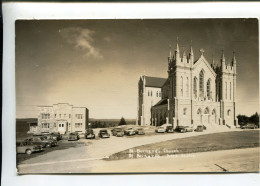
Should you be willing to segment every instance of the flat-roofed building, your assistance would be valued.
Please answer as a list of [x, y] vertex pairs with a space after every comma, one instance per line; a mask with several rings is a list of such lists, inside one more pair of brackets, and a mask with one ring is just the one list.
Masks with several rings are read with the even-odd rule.
[[84, 133], [88, 123], [89, 117], [89, 112], [87, 108], [85, 107], [74, 107], [73, 105], [66, 103], [57, 103], [59, 104], [54, 104], [51, 106], [38, 106], [38, 132], [59, 132], [62, 134], [71, 132], [75, 132]]

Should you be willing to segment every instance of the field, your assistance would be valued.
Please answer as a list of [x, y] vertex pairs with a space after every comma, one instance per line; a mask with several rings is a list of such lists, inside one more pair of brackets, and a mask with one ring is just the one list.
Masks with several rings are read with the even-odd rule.
[[139, 146], [116, 153], [110, 156], [108, 160], [114, 160], [129, 159], [129, 156], [136, 158], [150, 157], [163, 156], [178, 154], [182, 154], [199, 152], [212, 151], [231, 149], [245, 148], [254, 147], [259, 147], [259, 130], [250, 130], [246, 131], [239, 131], [219, 133], [209, 134], [178, 139], [171, 140], [164, 142], [155, 143], [141, 146]]

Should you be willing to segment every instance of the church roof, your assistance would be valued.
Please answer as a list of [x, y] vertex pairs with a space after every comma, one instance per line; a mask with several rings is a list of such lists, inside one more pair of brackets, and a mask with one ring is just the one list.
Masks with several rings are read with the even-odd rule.
[[161, 78], [157, 77], [145, 76], [146, 83], [145, 86], [148, 87], [156, 87], [161, 88], [164, 84], [166, 82], [167, 78]]
[[153, 106], [154, 107], [160, 106], [163, 105], [168, 104], [166, 97], [165, 99], [161, 99], [158, 103]]

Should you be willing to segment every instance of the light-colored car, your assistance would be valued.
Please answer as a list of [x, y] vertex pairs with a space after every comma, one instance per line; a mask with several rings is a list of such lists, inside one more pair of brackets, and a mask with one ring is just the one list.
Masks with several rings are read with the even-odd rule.
[[135, 130], [132, 128], [127, 128], [124, 132], [125, 135], [130, 135], [128, 136], [132, 135], [135, 135]]
[[142, 128], [137, 128], [135, 132], [137, 135], [145, 135], [144, 129]]
[[166, 130], [165, 127], [160, 126], [156, 128], [155, 131], [157, 133], [165, 133]]
[[38, 152], [43, 150], [42, 145], [37, 145], [24, 141], [17, 141], [16, 144], [16, 149], [17, 153], [26, 153], [28, 155], [32, 154], [34, 152]]
[[193, 127], [189, 126], [184, 126], [184, 127], [187, 133], [188, 132], [193, 132]]

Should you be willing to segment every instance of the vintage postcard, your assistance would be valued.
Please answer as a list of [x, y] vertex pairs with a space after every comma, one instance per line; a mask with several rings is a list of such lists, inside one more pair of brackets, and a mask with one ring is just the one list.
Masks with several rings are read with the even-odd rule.
[[217, 19], [111, 19], [51, 20], [15, 20], [15, 75], [16, 97], [16, 137], [17, 169], [19, 174], [64, 173], [220, 173], [259, 172], [259, 24], [256, 18]]

